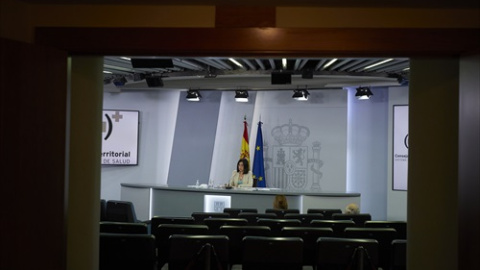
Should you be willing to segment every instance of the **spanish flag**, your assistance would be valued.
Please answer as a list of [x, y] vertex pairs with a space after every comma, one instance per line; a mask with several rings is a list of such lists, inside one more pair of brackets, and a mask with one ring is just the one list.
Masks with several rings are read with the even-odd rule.
[[244, 129], [242, 141], [241, 146], [240, 159], [244, 159], [244, 158], [250, 161], [249, 146], [248, 134], [246, 116], [244, 119]]

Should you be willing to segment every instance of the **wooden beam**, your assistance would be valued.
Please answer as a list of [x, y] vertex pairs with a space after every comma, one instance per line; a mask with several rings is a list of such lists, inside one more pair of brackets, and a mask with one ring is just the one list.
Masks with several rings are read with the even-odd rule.
[[97, 28], [41, 27], [36, 29], [35, 42], [42, 45], [46, 45], [68, 51], [72, 54], [101, 55], [148, 55], [211, 56], [223, 56], [227, 55], [244, 56], [338, 56], [363, 57], [367, 56], [388, 57], [458, 55], [470, 52], [478, 52], [480, 47], [479, 29], [389, 29], [381, 28], [377, 29], [309, 28]]

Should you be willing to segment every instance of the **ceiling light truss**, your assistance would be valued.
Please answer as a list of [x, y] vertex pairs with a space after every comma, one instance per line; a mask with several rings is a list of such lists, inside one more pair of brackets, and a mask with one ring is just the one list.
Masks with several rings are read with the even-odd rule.
[[271, 67], [271, 70], [276, 70], [276, 68], [275, 61], [273, 59], [269, 59], [268, 61]]
[[370, 69], [371, 70], [377, 72], [381, 72], [386, 69], [397, 66], [397, 65], [402, 64], [403, 64], [403, 60], [393, 60], [389, 62], [375, 67]]
[[201, 66], [190, 61], [189, 60], [179, 59], [174, 58], [173, 61], [174, 65], [178, 66], [191, 70], [203, 70], [205, 69]]
[[338, 70], [336, 69], [348, 63], [351, 59], [349, 58], [345, 59], [342, 59], [337, 61], [333, 64], [331, 65], [330, 70]]
[[259, 66], [262, 70], [266, 70], [266, 68], [262, 61], [263, 60], [257, 59], [255, 59], [255, 61]]
[[211, 59], [214, 61], [215, 61], [224, 67], [225, 69], [230, 70], [234, 69], [235, 68], [226, 61], [222, 59], [216, 58]]
[[363, 69], [368, 70], [366, 69], [370, 70], [375, 70], [372, 68], [384, 65], [387, 63], [388, 63], [394, 60], [393, 58], [389, 58], [389, 59], [382, 60], [378, 62], [368, 66]]
[[257, 70], [257, 67], [248, 59], [242, 59], [243, 62], [252, 70]]
[[220, 64], [210, 59], [202, 58], [197, 58], [199, 59], [194, 59], [197, 61], [213, 67], [220, 70], [225, 70], [226, 68]]

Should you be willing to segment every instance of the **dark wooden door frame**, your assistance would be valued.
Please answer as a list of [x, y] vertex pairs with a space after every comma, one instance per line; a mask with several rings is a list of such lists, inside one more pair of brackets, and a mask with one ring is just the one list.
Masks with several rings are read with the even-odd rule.
[[393, 57], [438, 56], [444, 55], [453, 56], [469, 53], [475, 53], [480, 51], [480, 38], [478, 34], [479, 29], [450, 29], [376, 28], [267, 28], [122, 28], [92, 28], [58, 27], [40, 27], [35, 30], [35, 43], [66, 50], [73, 55], [148, 55], [171, 56], [260, 56], [268, 57], [275, 56], [304, 56], [367, 57]]

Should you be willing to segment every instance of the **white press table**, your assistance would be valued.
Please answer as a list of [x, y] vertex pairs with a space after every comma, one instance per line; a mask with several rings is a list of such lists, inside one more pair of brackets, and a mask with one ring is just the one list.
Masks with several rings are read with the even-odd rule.
[[286, 195], [290, 209], [299, 209], [301, 213], [306, 213], [309, 208], [313, 208], [344, 209], [347, 204], [352, 203], [356, 203], [360, 206], [360, 193], [334, 192], [316, 192], [270, 188], [227, 189], [221, 188], [177, 187], [172, 187], [144, 184], [135, 184], [121, 183], [121, 200], [130, 201], [134, 203], [138, 220], [149, 220], [153, 216], [191, 216], [191, 213], [204, 211], [215, 212], [223, 211], [223, 207], [240, 208], [257, 208], [259, 213], [263, 213], [267, 209], [273, 207], [274, 196], [278, 194], [282, 194]]

